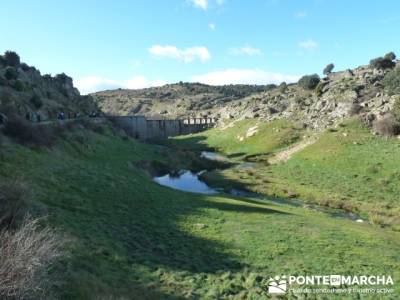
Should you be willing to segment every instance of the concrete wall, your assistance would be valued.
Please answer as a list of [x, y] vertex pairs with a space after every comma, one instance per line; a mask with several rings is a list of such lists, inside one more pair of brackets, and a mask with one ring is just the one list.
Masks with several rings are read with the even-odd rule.
[[143, 116], [114, 116], [110, 118], [128, 133], [134, 137], [143, 140], [157, 138], [165, 138], [173, 136], [181, 135], [199, 132], [211, 126], [215, 123], [215, 119], [195, 118], [170, 120], [162, 119], [149, 119]]

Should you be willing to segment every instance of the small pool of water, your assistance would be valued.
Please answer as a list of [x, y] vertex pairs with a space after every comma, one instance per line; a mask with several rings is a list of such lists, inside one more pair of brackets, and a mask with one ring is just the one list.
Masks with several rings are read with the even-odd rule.
[[[196, 173], [186, 170], [182, 170], [177, 174], [167, 174], [163, 176], [153, 177], [154, 181], [161, 185], [166, 186], [178, 190], [189, 192], [212, 195], [224, 192], [223, 189], [213, 188], [209, 187], [206, 183], [200, 180], [199, 177], [204, 171]], [[286, 205], [296, 207], [300, 207], [324, 213], [337, 218], [343, 218], [358, 222], [365, 222], [367, 221], [354, 214], [345, 212], [340, 210], [333, 209], [311, 204], [307, 204], [301, 201], [293, 199], [287, 200], [289, 199], [276, 198], [263, 196], [255, 193], [234, 189], [232, 189], [227, 193], [232, 195], [254, 200], [281, 205]]]
[[210, 187], [199, 179], [199, 173], [195, 173], [187, 170], [183, 170], [176, 176], [169, 174], [163, 176], [157, 177], [153, 177], [154, 181], [161, 185], [169, 187], [175, 189], [189, 192], [205, 194], [217, 194], [218, 191]]

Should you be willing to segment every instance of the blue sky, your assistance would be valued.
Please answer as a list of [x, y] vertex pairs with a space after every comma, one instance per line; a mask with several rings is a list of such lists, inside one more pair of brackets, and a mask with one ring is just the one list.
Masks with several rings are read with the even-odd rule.
[[262, 84], [296, 80], [300, 74], [319, 73], [327, 63], [334, 62], [337, 71], [367, 63], [371, 58], [382, 55], [389, 51], [397, 51], [400, 44], [400, 36], [397, 29], [400, 25], [400, 1], [394, 0], [295, 0], [162, 0], [155, 1], [135, 0], [86, 0], [55, 1], [45, 0], [14, 0], [1, 3], [2, 16], [0, 20], [0, 51], [13, 50], [18, 52], [24, 61], [39, 68], [44, 73], [54, 74], [64, 72], [73, 77], [75, 83], [83, 93], [115, 87], [139, 88], [181, 81], [198, 81], [211, 84], [246, 83]]

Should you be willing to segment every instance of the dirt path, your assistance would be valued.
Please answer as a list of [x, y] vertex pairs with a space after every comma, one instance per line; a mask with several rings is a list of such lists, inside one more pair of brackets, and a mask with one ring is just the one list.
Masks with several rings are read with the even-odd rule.
[[290, 148], [287, 149], [277, 153], [267, 161], [271, 164], [275, 164], [288, 161], [291, 157], [292, 155], [302, 150], [308, 146], [316, 142], [318, 138], [314, 137], [309, 137], [311, 138], [306, 139], [295, 145]]

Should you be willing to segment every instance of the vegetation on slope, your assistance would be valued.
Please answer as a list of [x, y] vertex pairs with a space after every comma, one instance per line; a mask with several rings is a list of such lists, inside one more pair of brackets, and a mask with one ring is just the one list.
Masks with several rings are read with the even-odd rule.
[[[333, 218], [328, 215], [298, 208], [279, 206], [222, 196], [209, 196], [180, 192], [157, 185], [141, 171], [134, 167], [135, 162], [141, 160], [165, 160], [162, 149], [124, 138], [108, 129], [102, 135], [81, 128], [69, 133], [50, 150], [45, 148], [27, 148], [7, 141], [1, 148], [0, 175], [1, 180], [9, 176], [22, 177], [32, 190], [35, 203], [49, 214], [48, 222], [66, 234], [71, 241], [65, 250], [69, 252], [51, 271], [53, 275], [60, 276], [58, 282], [53, 282], [53, 288], [60, 299], [105, 299], [123, 297], [130, 299], [203, 298], [267, 299], [266, 288], [268, 278], [280, 274], [390, 274], [397, 279], [399, 275], [399, 233], [368, 225]], [[397, 282], [395, 288], [399, 292]]]
[[301, 139], [305, 133], [304, 129], [286, 119], [282, 119], [267, 123], [256, 119], [249, 119], [230, 123], [220, 127], [216, 127], [207, 131], [187, 136], [177, 137], [170, 140], [170, 145], [176, 145], [182, 148], [197, 150], [211, 148], [229, 155], [233, 158], [243, 157], [247, 156], [268, 155]]
[[[260, 131], [251, 138], [240, 142], [234, 138], [236, 132], [243, 132], [242, 123], [229, 129], [231, 133], [235, 133], [224, 144], [224, 136], [216, 149], [226, 154], [241, 153], [241, 159], [259, 162], [254, 168], [248, 169], [233, 168], [224, 170], [218, 170], [202, 175], [209, 182], [228, 189], [238, 187], [268, 195], [290, 198], [295, 197], [305, 201], [342, 209], [365, 216], [374, 223], [382, 225], [392, 225], [394, 229], [400, 228], [400, 208], [398, 200], [399, 188], [400, 143], [398, 139], [376, 136], [356, 118], [342, 124], [338, 128], [329, 130], [319, 136], [317, 141], [296, 153], [286, 162], [272, 165], [268, 164], [268, 158], [272, 157], [272, 153], [290, 144], [275, 143], [280, 140], [279, 136], [270, 136], [268, 128], [274, 128], [276, 123], [268, 123], [260, 126]], [[197, 139], [208, 145], [215, 147], [218, 143], [217, 135], [218, 129], [214, 129], [209, 131], [200, 133], [195, 137], [179, 138], [175, 143], [182, 146]], [[246, 121], [247, 125], [258, 121]], [[279, 131], [286, 136], [286, 131]]]

